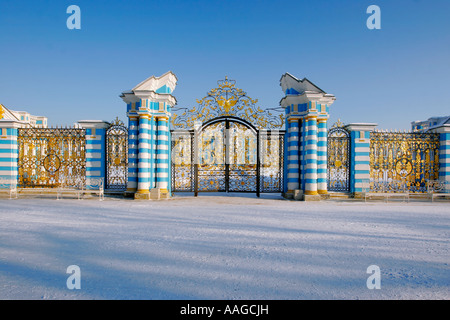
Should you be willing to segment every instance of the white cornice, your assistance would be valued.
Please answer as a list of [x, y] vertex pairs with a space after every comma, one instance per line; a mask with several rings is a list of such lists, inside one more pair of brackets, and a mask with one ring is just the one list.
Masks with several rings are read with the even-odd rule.
[[280, 85], [282, 88], [283, 92], [286, 92], [286, 90], [292, 88], [294, 89], [301, 94], [302, 93], [306, 91], [311, 91], [315, 92], [324, 93], [325, 95], [325, 92], [309, 80], [306, 77], [301, 80], [297, 78], [289, 73], [285, 73], [281, 78], [280, 81]]
[[169, 71], [159, 77], [154, 76], [152, 76], [143, 81], [133, 88], [133, 91], [143, 90], [146, 91], [155, 91], [165, 85], [170, 88], [172, 93], [174, 91], [178, 80], [174, 73], [170, 71]]
[[110, 125], [110, 123], [106, 121], [100, 120], [81, 120], [77, 122], [82, 128], [92, 128], [101, 129], [108, 128]]
[[294, 105], [307, 103], [311, 101], [322, 104], [325, 104], [329, 106], [336, 100], [335, 96], [331, 94], [327, 94], [316, 92], [306, 91], [302, 94], [298, 95], [288, 95], [281, 99], [280, 104], [282, 107], [286, 107], [290, 105], [295, 104]]
[[450, 133], [450, 124], [444, 124], [439, 127], [434, 128], [430, 129], [431, 132], [442, 133]]
[[30, 126], [29, 124], [23, 121], [12, 120], [8, 119], [0, 119], [0, 128], [24, 128]]
[[125, 103], [134, 103], [139, 102], [142, 100], [149, 100], [155, 102], [164, 102], [172, 106], [175, 106], [177, 102], [176, 98], [172, 94], [166, 93], [158, 93], [155, 91], [164, 86], [170, 87], [171, 92], [173, 92], [176, 86], [177, 81], [177, 77], [170, 71], [159, 77], [152, 76], [143, 81], [133, 88], [132, 90], [123, 92], [120, 96]]
[[349, 130], [350, 131], [374, 131], [378, 124], [374, 123], [352, 123], [345, 125], [345, 128]]

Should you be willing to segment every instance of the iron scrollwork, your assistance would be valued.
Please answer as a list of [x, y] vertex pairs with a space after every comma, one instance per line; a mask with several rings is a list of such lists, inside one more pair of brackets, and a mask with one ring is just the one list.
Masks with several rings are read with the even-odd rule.
[[370, 185], [371, 191], [377, 192], [378, 191], [401, 192], [407, 191], [413, 193], [423, 193], [427, 192], [427, 180], [438, 180], [439, 170], [439, 134], [419, 132], [394, 132], [376, 131], [371, 134], [370, 163]]
[[23, 187], [57, 187], [63, 184], [70, 186], [77, 186], [84, 182], [86, 173], [85, 130], [76, 128], [33, 128], [20, 128], [18, 131], [18, 141], [19, 153], [18, 164], [19, 184]]
[[[173, 109], [172, 127], [178, 130], [172, 130], [172, 191], [192, 191], [196, 192], [215, 191], [238, 192], [282, 192], [283, 181], [284, 131], [277, 130], [284, 126], [284, 114], [279, 110], [273, 109], [263, 110], [256, 106], [257, 101], [247, 96], [245, 92], [235, 86], [235, 81], [226, 79], [218, 82], [218, 88], [211, 90], [205, 98], [197, 100], [198, 106], [191, 109], [183, 108]], [[181, 115], [176, 114], [181, 110]]]
[[111, 124], [106, 133], [106, 161], [107, 165], [106, 189], [113, 190], [124, 190], [126, 189], [128, 173], [128, 130], [122, 121], [116, 118]]
[[329, 191], [348, 192], [350, 189], [349, 177], [350, 179], [350, 134], [344, 127], [344, 125], [339, 119], [331, 128], [328, 133], [327, 151], [328, 153], [328, 166], [327, 175], [328, 189]]
[[284, 110], [277, 108], [273, 108], [264, 110], [256, 105], [259, 100], [250, 98], [243, 90], [236, 87], [236, 81], [226, 78], [218, 81], [218, 87], [210, 90], [204, 98], [197, 100], [198, 106], [191, 108], [173, 108], [172, 124], [172, 128], [183, 129], [195, 128], [196, 123], [203, 123], [215, 118], [225, 116], [234, 116], [245, 120], [252, 124], [259, 129], [281, 129], [284, 125]]

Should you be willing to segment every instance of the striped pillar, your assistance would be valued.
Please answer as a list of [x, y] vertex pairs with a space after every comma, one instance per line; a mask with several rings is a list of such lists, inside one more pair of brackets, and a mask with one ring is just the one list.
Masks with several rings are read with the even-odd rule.
[[157, 143], [156, 139], [157, 129], [157, 119], [155, 115], [149, 117], [149, 152], [150, 169], [151, 167], [149, 178], [149, 186], [150, 190], [156, 187], [156, 153]]
[[[280, 80], [280, 85], [285, 95], [280, 101], [281, 107], [285, 108], [286, 116], [286, 120], [294, 117], [298, 119], [297, 131], [295, 134], [298, 140], [296, 145], [297, 151], [297, 156], [292, 153], [288, 153], [292, 160], [297, 162], [297, 166], [292, 165], [287, 168], [287, 179], [295, 173], [299, 181], [295, 181], [290, 180], [291, 184], [287, 183], [287, 189], [292, 192], [291, 188], [298, 188], [299, 192], [294, 192], [294, 199], [301, 199], [305, 201], [315, 201], [326, 197], [321, 195], [327, 193], [327, 135], [326, 124], [329, 114], [329, 107], [333, 104], [336, 99], [334, 95], [327, 93], [320, 89], [314, 84], [306, 78], [300, 79], [295, 77], [289, 73], [285, 73]], [[293, 140], [290, 136], [294, 136], [293, 129], [285, 134], [288, 142]], [[286, 131], [290, 128], [287, 124]], [[285, 194], [289, 199], [289, 194]]]
[[78, 122], [86, 131], [85, 140], [86, 138], [86, 179], [95, 178], [101, 178], [105, 179], [106, 175], [106, 131], [109, 126], [108, 122], [97, 120], [84, 120]]
[[156, 147], [156, 188], [161, 189], [161, 193], [167, 193], [169, 188], [169, 166], [170, 162], [169, 155], [169, 121], [168, 117], [157, 117], [157, 124]]
[[446, 181], [450, 182], [450, 125], [445, 125], [440, 127], [435, 130], [440, 136], [439, 161], [439, 180]]
[[306, 130], [305, 163], [306, 163], [305, 170], [305, 195], [318, 195], [317, 180], [317, 145], [318, 141], [317, 134], [317, 116], [308, 116], [306, 119]]
[[300, 173], [299, 178], [300, 176], [300, 189], [304, 191], [305, 189], [305, 181], [306, 159], [306, 152], [305, 148], [306, 144], [306, 127], [307, 123], [305, 119], [301, 119], [299, 123], [299, 132], [300, 136], [299, 141], [299, 155]]
[[128, 171], [127, 192], [132, 193], [137, 192], [138, 182], [138, 146], [139, 124], [139, 120], [138, 116], [130, 116], [129, 118], [128, 135], [129, 133], [128, 140]]
[[148, 199], [149, 195], [150, 185], [151, 159], [150, 158], [150, 141], [151, 137], [149, 133], [150, 125], [149, 114], [141, 114], [139, 118], [138, 153], [138, 180], [137, 193], [135, 194], [135, 198], [140, 199]]
[[295, 189], [296, 190], [300, 188], [299, 183], [299, 172], [300, 174], [299, 166], [300, 162], [299, 161], [299, 118], [288, 118], [287, 123], [287, 133], [286, 131], [287, 144], [287, 194], [293, 194]]
[[318, 194], [327, 194], [327, 134], [327, 119], [319, 118], [317, 126], [318, 126], [318, 138], [317, 161], [317, 176]]
[[[135, 125], [133, 117], [139, 117], [138, 126], [138, 139], [136, 143], [137, 147], [137, 161], [133, 161], [137, 166], [137, 178], [131, 166], [129, 168], [129, 182], [127, 187], [130, 194], [137, 189], [134, 195], [135, 199], [158, 199], [168, 197], [169, 191], [169, 174], [170, 170], [169, 165], [170, 161], [169, 157], [170, 153], [169, 147], [170, 141], [169, 120], [171, 116], [170, 108], [176, 105], [176, 100], [172, 93], [175, 89], [177, 82], [176, 75], [169, 71], [159, 77], [152, 76], [141, 82], [132, 89], [123, 92], [120, 96], [127, 105], [127, 114], [130, 119], [130, 126]], [[130, 152], [132, 152], [134, 148], [130, 148]], [[129, 145], [133, 144], [131, 139]], [[132, 159], [133, 155], [129, 158]]]
[[[0, 178], [6, 180], [18, 182], [18, 145], [17, 140], [18, 134], [18, 130], [21, 126], [20, 122], [15, 121], [1, 120], [0, 123]], [[3, 187], [7, 187], [6, 183]]]
[[370, 134], [378, 124], [361, 124], [355, 123], [344, 126], [350, 133], [350, 192], [357, 196], [363, 191], [363, 187], [368, 185], [370, 177]]

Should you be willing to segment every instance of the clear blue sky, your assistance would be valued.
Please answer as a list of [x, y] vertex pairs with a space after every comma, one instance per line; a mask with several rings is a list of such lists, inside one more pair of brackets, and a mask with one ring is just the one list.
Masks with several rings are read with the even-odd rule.
[[[337, 100], [330, 109], [330, 123], [340, 118], [344, 122], [375, 122], [382, 128], [409, 129], [411, 121], [450, 114], [450, 0], [390, 0], [244, 1], [171, 1], [108, 1], [104, 0], [40, 1], [0, 0], [0, 102], [14, 110], [24, 110], [36, 115], [46, 115], [51, 124], [70, 124], [83, 119], [111, 120], [117, 116], [125, 120], [125, 105], [118, 96], [122, 91], [130, 89], [151, 75], [160, 75], [170, 70], [180, 79], [174, 94], [180, 107], [194, 106], [196, 98], [201, 98], [226, 75], [237, 81], [237, 85], [259, 101], [261, 107], [276, 107], [283, 96], [279, 82], [281, 75], [288, 72], [299, 78], [306, 77], [327, 92], [335, 95]], [[66, 28], [67, 8], [71, 3], [81, 7], [81, 30], [70, 30]], [[381, 9], [381, 30], [370, 30], [366, 27], [367, 7], [376, 3]]]

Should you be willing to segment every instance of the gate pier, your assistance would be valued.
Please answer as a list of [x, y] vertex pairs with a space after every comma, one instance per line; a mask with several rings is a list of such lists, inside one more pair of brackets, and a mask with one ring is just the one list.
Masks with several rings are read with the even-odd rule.
[[287, 177], [284, 189], [284, 197], [302, 200], [320, 200], [327, 195], [326, 175], [327, 155], [327, 122], [329, 115], [329, 108], [336, 99], [334, 95], [326, 93], [307, 79], [300, 80], [286, 72], [281, 78], [280, 83], [285, 96], [279, 103], [286, 111], [286, 167]]
[[349, 190], [355, 197], [359, 197], [363, 191], [364, 183], [370, 179], [370, 136], [378, 124], [368, 123], [353, 123], [345, 126], [345, 127], [350, 133], [350, 174], [349, 180], [350, 184]]
[[18, 121], [8, 120], [1, 120], [0, 125], [0, 178], [12, 182], [17, 183], [18, 177], [18, 144], [17, 140], [18, 134], [18, 129], [22, 127], [22, 123]]
[[129, 91], [123, 92], [120, 96], [127, 105], [127, 115], [129, 119], [129, 152], [127, 194], [134, 195], [134, 199], [151, 199], [153, 194], [158, 198], [170, 198], [171, 190], [169, 181], [170, 175], [170, 138], [169, 121], [172, 115], [171, 108], [176, 104], [176, 100], [172, 93], [176, 87], [177, 77], [170, 71], [159, 77], [153, 76], [145, 80]]
[[85, 139], [86, 151], [86, 179], [91, 179], [100, 178], [105, 179], [105, 175], [106, 171], [105, 167], [106, 159], [106, 147], [105, 142], [106, 130], [110, 125], [108, 122], [99, 120], [82, 120], [77, 122], [82, 128], [86, 130]]

